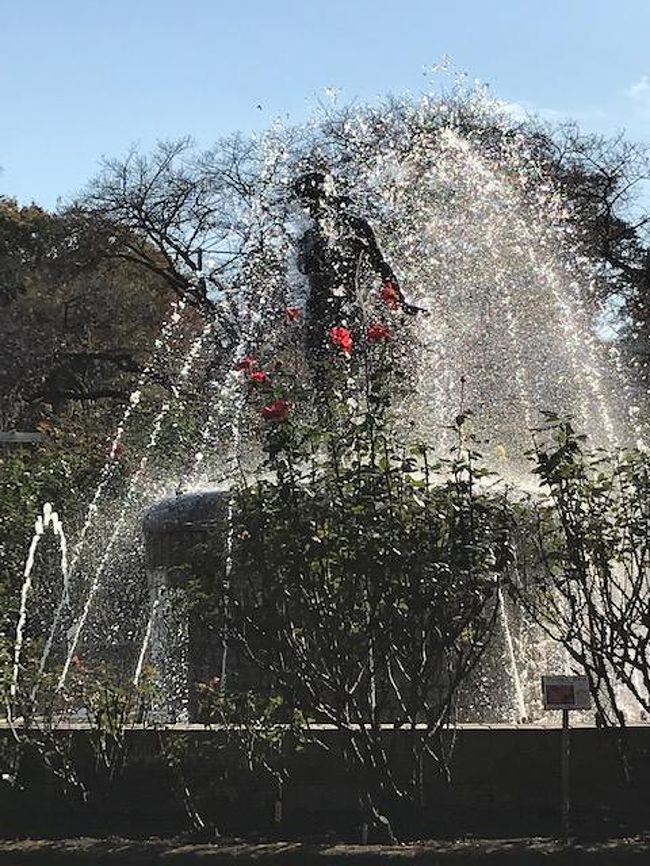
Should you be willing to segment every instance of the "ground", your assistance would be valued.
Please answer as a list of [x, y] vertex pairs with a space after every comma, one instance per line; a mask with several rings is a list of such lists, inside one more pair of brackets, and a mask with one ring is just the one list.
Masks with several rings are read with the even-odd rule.
[[28, 840], [0, 841], [0, 865], [45, 864], [49, 866], [100, 866], [112, 864], [191, 866], [243, 866], [250, 863], [265, 866], [321, 866], [333, 864], [356, 866], [375, 864], [426, 864], [430, 866], [495, 866], [500, 863], [515, 866], [577, 866], [643, 864], [650, 862], [650, 835], [629, 838], [568, 844], [548, 839], [473, 840], [420, 842], [401, 846], [387, 846], [292, 842], [250, 843], [231, 840], [211, 845], [192, 845], [172, 840], [152, 840], [136, 841], [120, 839]]

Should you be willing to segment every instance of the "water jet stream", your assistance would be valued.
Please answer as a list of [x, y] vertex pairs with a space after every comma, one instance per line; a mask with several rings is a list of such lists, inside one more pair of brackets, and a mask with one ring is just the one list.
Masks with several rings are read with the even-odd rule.
[[20, 672], [20, 660], [24, 639], [24, 629], [26, 624], [28, 599], [32, 588], [32, 576], [37, 549], [47, 527], [51, 525], [54, 537], [59, 539], [60, 565], [63, 584], [62, 595], [67, 598], [69, 573], [68, 564], [67, 542], [61, 521], [50, 503], [44, 503], [42, 514], [36, 519], [34, 530], [23, 572], [23, 582], [21, 590], [19, 613], [14, 644], [14, 652], [10, 696], [12, 705], [17, 695]]
[[515, 699], [518, 715], [517, 722], [524, 722], [528, 716], [525, 702], [524, 693], [518, 668], [516, 655], [502, 588], [500, 585], [498, 591], [498, 601], [506, 646], [510, 664]]
[[[162, 429], [162, 425], [172, 406], [172, 402], [168, 401], [163, 404], [154, 421], [151, 433], [138, 467], [130, 479], [121, 511], [115, 522], [114, 528], [107, 543], [90, 585], [84, 606], [74, 629], [69, 651], [56, 687], [59, 692], [64, 686], [72, 659], [75, 654], [81, 633], [85, 624], [94, 598], [116, 542], [124, 528], [128, 508], [134, 500], [139, 484]], [[183, 368], [185, 375], [189, 375], [207, 337], [213, 329], [213, 323], [209, 322], [198, 337], [194, 340], [188, 353]]]
[[140, 651], [133, 679], [133, 686], [138, 687], [141, 676], [143, 667], [150, 641], [156, 616], [160, 605], [163, 591], [162, 587], [158, 587], [155, 594], [147, 624], [143, 641]]

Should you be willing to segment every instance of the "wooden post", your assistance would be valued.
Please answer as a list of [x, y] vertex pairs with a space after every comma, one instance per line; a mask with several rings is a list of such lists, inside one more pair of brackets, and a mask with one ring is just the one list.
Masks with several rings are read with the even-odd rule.
[[561, 751], [561, 804], [562, 826], [562, 840], [567, 842], [570, 835], [570, 739], [569, 710], [563, 709], [562, 714]]

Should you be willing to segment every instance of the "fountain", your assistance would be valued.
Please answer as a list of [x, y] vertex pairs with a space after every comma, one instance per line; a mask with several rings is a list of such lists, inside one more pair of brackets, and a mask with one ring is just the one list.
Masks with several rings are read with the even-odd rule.
[[[101, 658], [102, 646], [122, 644], [131, 681], [137, 687], [149, 662], [158, 670], [162, 717], [188, 721], [198, 714], [194, 684], [218, 678], [223, 688], [234, 670], [240, 684], [253, 684], [254, 675], [228, 631], [229, 566], [233, 545], [229, 477], [252, 478], [263, 460], [258, 439], [259, 412], [251, 406], [249, 377], [240, 362], [253, 354], [261, 374], [278, 360], [275, 376], [319, 385], [318, 371], [308, 370], [301, 352], [304, 336], [345, 324], [357, 336], [375, 321], [386, 323], [413, 386], [393, 395], [397, 427], [412, 439], [427, 439], [441, 456], [450, 452], [453, 421], [460, 413], [490, 465], [511, 485], [534, 488], [526, 463], [531, 429], [540, 423], [542, 409], [571, 415], [596, 444], [609, 448], [642, 438], [627, 382], [593, 329], [595, 266], [580, 253], [565, 200], [540, 169], [524, 134], [507, 135], [494, 106], [478, 100], [464, 120], [451, 103], [426, 97], [393, 113], [361, 111], [321, 122], [319, 135], [296, 156], [289, 131], [273, 130], [261, 146], [266, 177], [249, 217], [251, 229], [241, 280], [238, 339], [223, 346], [193, 453], [183, 455], [164, 483], [151, 484], [148, 475], [162, 436], [180, 413], [186, 388], [218, 337], [217, 319], [210, 318], [179, 362], [176, 388], [154, 413], [140, 459], [117, 509], [97, 524], [120, 445], [141, 405], [147, 371], [140, 378], [125, 410], [64, 574], [60, 599], [53, 610], [38, 667], [40, 673], [58, 670], [56, 689], [63, 692], [77, 657]], [[314, 278], [297, 251], [317, 220], [321, 246], [312, 255], [333, 257], [338, 244], [353, 243], [355, 268], [330, 280], [331, 307], [314, 306]], [[511, 682], [508, 720], [529, 716], [512, 613], [500, 590], [499, 613], [507, 670], [499, 683]], [[298, 166], [318, 168], [330, 200], [350, 210], [342, 230], [334, 210], [308, 215], [289, 194]], [[139, 600], [128, 623], [106, 621], [102, 608], [122, 591], [120, 568], [137, 561], [130, 535], [142, 514], [147, 576], [125, 578], [126, 598]], [[192, 581], [226, 599], [221, 633], [203, 633], [193, 611], [182, 613], [184, 587]], [[14, 658], [12, 698], [17, 694], [30, 602], [34, 600], [31, 549], [26, 567]], [[167, 352], [175, 329], [184, 327], [182, 301], [163, 325], [157, 351]], [[49, 510], [35, 530], [37, 543], [50, 519], [64, 546], [60, 524]], [[214, 288], [214, 304], [226, 304], [222, 289]], [[307, 308], [308, 322], [296, 321]], [[385, 286], [399, 293], [391, 300]], [[285, 310], [297, 311], [285, 322]]]

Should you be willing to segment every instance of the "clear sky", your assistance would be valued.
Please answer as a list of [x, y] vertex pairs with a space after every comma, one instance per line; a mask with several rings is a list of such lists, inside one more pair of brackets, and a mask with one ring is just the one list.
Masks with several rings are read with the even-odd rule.
[[550, 117], [574, 116], [587, 130], [613, 132], [624, 128], [631, 138], [650, 142], [650, 0], [363, 0], [25, 0], [0, 0], [0, 97], [2, 113], [0, 147], [0, 193], [53, 208], [58, 197], [70, 197], [96, 172], [101, 156], [121, 156], [133, 143], [147, 149], [158, 139], [190, 134], [203, 146], [232, 131], [258, 129], [279, 116], [300, 123], [327, 88], [338, 88], [341, 101], [369, 102], [388, 92], [419, 92], [428, 86], [422, 71], [448, 54], [456, 67], [490, 84], [495, 96], [517, 102]]

